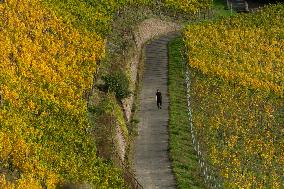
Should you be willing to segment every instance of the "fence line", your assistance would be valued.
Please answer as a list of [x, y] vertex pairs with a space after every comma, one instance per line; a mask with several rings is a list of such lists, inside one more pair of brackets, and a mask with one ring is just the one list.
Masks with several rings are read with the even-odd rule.
[[[200, 158], [199, 159], [199, 163], [200, 167], [202, 170], [205, 180], [205, 182], [209, 185], [213, 186], [213, 188], [221, 188], [220, 184], [217, 184], [215, 178], [212, 173], [213, 173], [206, 163], [203, 155], [200, 149], [200, 147], [199, 143], [196, 139], [192, 122], [192, 118], [190, 106], [190, 92], [189, 94], [190, 88], [189, 70], [187, 66], [186, 76], [187, 90], [187, 92], [188, 112], [190, 124], [190, 128], [192, 136], [192, 142], [194, 146], [195, 151], [197, 152]], [[124, 164], [124, 162], [121, 158], [117, 152], [115, 152], [116, 162], [123, 170], [125, 180], [129, 186], [134, 189], [143, 189], [143, 187], [138, 181], [135, 176], [134, 171]], [[209, 8], [198, 12], [195, 16], [195, 20], [198, 21], [205, 19], [209, 19], [213, 17], [214, 13], [212, 8]], [[214, 182], [211, 181], [213, 180]]]
[[198, 138], [196, 136], [196, 132], [193, 125], [192, 120], [191, 100], [190, 91], [191, 90], [190, 73], [188, 66], [186, 64], [186, 74], [185, 72], [186, 77], [187, 97], [187, 106], [189, 123], [189, 127], [191, 134], [192, 139], [192, 143], [196, 152], [197, 152], [198, 160], [199, 165], [206, 184], [211, 188], [215, 188], [217, 189], [222, 188], [221, 185], [221, 184], [212, 168], [206, 160], [206, 159], [202, 151], [200, 143], [198, 140]]
[[247, 2], [248, 1], [241, 1], [231, 0], [227, 0], [227, 9], [231, 11], [232, 14], [233, 10], [240, 12], [249, 12], [250, 10], [249, 11], [249, 6]]
[[[191, 88], [191, 76], [189, 68], [187, 64], [186, 57], [185, 59], [186, 55], [185, 51], [180, 53], [183, 55], [183, 62], [186, 66], [185, 79], [187, 98], [187, 107], [188, 113], [189, 127], [191, 134], [192, 141], [191, 141], [195, 151], [196, 151], [198, 159], [198, 163], [200, 168], [200, 170], [204, 178], [204, 180], [208, 187], [216, 189], [222, 188], [222, 186], [221, 182], [218, 178], [211, 165], [207, 162], [204, 154], [202, 151], [200, 143], [197, 137], [197, 134], [194, 127], [192, 120], [191, 98], [190, 94]], [[196, 15], [195, 19], [198, 21], [212, 18], [214, 14], [214, 12], [212, 8], [201, 11], [199, 11]]]
[[[127, 183], [127, 185], [134, 189], [143, 189], [143, 187], [136, 178], [134, 171], [129, 168], [129, 166], [126, 166], [124, 162], [116, 151], [117, 150], [113, 150], [114, 155], [113, 153], [111, 160], [112, 159], [116, 166], [122, 169], [125, 182]], [[207, 178], [205, 181], [207, 184], [207, 180], [212, 178], [212, 175], [208, 176], [208, 173], [210, 170], [206, 165], [203, 157], [201, 152], [199, 143], [196, 139], [193, 126], [191, 121], [192, 121], [191, 113], [190, 104], [189, 100], [188, 100], [188, 111], [190, 123], [190, 128], [192, 136], [192, 142], [194, 146], [195, 151], [198, 153], [199, 159], [199, 164], [202, 170], [203, 174]], [[201, 10], [199, 11], [191, 17], [193, 21], [198, 21], [209, 18], [213, 18], [214, 12], [212, 8], [208, 8], [208, 9]], [[91, 103], [91, 99], [90, 98], [92, 94], [94, 94], [95, 89], [98, 78], [98, 71], [97, 69], [95, 74], [94, 72], [93, 84], [90, 91], [87, 91], [85, 95], [86, 95], [87, 101], [87, 107], [90, 107]], [[113, 145], [111, 146], [115, 146], [114, 140], [112, 137], [112, 141]], [[132, 35], [132, 37], [134, 41], [136, 40], [134, 35]], [[189, 76], [188, 71], [187, 70], [186, 76], [188, 77]], [[189, 92], [188, 90], [188, 99], [189, 99], [190, 99]], [[163, 10], [159, 6], [159, 11]], [[188, 83], [189, 79], [188, 81], [187, 79], [187, 85]], [[189, 87], [188, 85], [188, 89], [189, 91]], [[1, 101], [1, 97], [0, 95], [0, 99]], [[100, 64], [100, 62], [97, 63]], [[205, 167], [205, 169], [202, 168]]]
[[123, 170], [124, 181], [125, 180], [127, 184], [127, 185], [131, 187], [133, 189], [143, 189], [143, 187], [137, 180], [133, 170], [132, 170], [127, 166], [126, 166], [124, 162], [121, 158], [119, 154], [115, 151], [114, 150], [114, 154], [113, 158], [112, 158], [116, 165]]
[[[115, 165], [122, 169], [123, 173], [124, 180], [128, 186], [132, 188], [133, 189], [143, 189], [143, 187], [137, 180], [133, 170], [129, 169], [131, 168], [125, 164], [125, 162], [115, 148], [116, 139], [113, 136], [112, 138], [112, 147], [113, 145], [112, 155], [111, 159], [112, 159]], [[112, 118], [112, 125], [117, 125], [116, 120], [115, 122]], [[112, 127], [113, 130], [116, 127]]]

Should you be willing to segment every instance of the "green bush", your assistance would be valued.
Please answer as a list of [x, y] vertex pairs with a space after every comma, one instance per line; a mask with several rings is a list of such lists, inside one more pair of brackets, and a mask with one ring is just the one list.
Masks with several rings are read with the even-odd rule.
[[104, 88], [109, 92], [114, 92], [117, 99], [120, 100], [121, 100], [128, 97], [131, 93], [129, 89], [129, 81], [127, 77], [124, 72], [121, 71], [117, 71], [117, 72], [110, 74], [107, 75], [102, 77], [105, 83]]

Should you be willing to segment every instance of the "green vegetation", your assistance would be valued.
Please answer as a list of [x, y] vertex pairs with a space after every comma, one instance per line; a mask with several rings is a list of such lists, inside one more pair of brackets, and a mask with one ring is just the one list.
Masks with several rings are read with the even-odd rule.
[[234, 11], [229, 10], [227, 9], [226, 0], [214, 0], [213, 3], [213, 7], [215, 12], [214, 19], [215, 19], [231, 16], [236, 15], [236, 12]]
[[252, 14], [242, 14], [232, 18], [217, 20], [206, 23], [202, 23], [188, 26], [185, 32], [186, 44], [188, 48], [189, 63], [192, 67], [197, 69], [208, 75], [214, 75], [221, 78], [243, 86], [259, 90], [275, 92], [278, 96], [283, 96], [283, 84], [284, 80], [283, 75], [283, 46], [284, 44], [283, 37], [284, 5], [280, 4], [276, 5], [272, 5], [263, 9], [259, 12]]
[[188, 63], [191, 69], [191, 103], [193, 124], [199, 140], [201, 150], [214, 173], [220, 185], [225, 188], [283, 188], [284, 183], [283, 176], [284, 160], [283, 151], [284, 147], [283, 130], [283, 85], [284, 79], [283, 64], [284, 56], [283, 52], [284, 42], [283, 32], [284, 4], [269, 5], [257, 13], [249, 14], [242, 14], [232, 17], [188, 26], [185, 32], [185, 41], [188, 51]]
[[[97, 151], [99, 156], [105, 159], [110, 160], [114, 157], [112, 156], [119, 154], [118, 149], [116, 138], [116, 127], [119, 126], [121, 130], [123, 136], [127, 143], [129, 138], [129, 134], [122, 110], [118, 104], [116, 99], [115, 94], [111, 93], [108, 94], [97, 91], [91, 96], [91, 102], [89, 105], [89, 111], [90, 117], [94, 126], [92, 130], [93, 130], [92, 134], [93, 134], [96, 140]], [[104, 96], [103, 98], [100, 96]]]
[[173, 170], [176, 177], [178, 186], [179, 188], [198, 189], [202, 189], [206, 188], [204, 185], [204, 181], [200, 173], [200, 169], [198, 163], [197, 155], [193, 147], [191, 142], [192, 140], [189, 125], [186, 96], [185, 77], [186, 63], [182, 56], [184, 49], [184, 44], [181, 38], [178, 38], [169, 43], [169, 87], [170, 109], [170, 118], [169, 122], [170, 138], [170, 147], [171, 159], [173, 163]]
[[135, 0], [137, 1], [129, 0], [97, 0], [99, 1], [91, 0], [71, 0], [67, 1], [55, 0], [43, 0], [44, 4], [53, 10], [59, 15], [67, 22], [71, 23], [77, 28], [81, 30], [85, 30], [98, 33], [105, 38], [112, 30], [112, 26], [115, 16], [119, 15], [126, 9], [131, 6], [143, 8], [147, 7], [152, 10], [158, 14], [162, 14], [157, 11], [169, 12], [174, 12], [174, 14], [180, 13], [183, 14], [194, 14], [200, 10], [211, 7], [212, 5], [212, 0], [204, 0], [184, 1], [176, 0], [178, 1], [166, 0], [162, 1], [156, 0]]
[[111, 30], [110, 22], [112, 21], [113, 15], [120, 5], [117, 1], [113, 0], [101, 0], [97, 1], [89, 0], [70, 0], [66, 1], [58, 0], [43, 0], [44, 4], [46, 5], [64, 19], [64, 21], [70, 23], [78, 29], [81, 30], [86, 30], [91, 32], [95, 32], [105, 37]]
[[[67, 183], [86, 183], [96, 188], [125, 188], [121, 171], [115, 168], [107, 155], [104, 160], [96, 155], [111, 151], [111, 147], [113, 143], [113, 129], [118, 123], [126, 140], [129, 133], [122, 109], [117, 99], [125, 98], [129, 93], [126, 73], [110, 76], [111, 69], [116, 68], [127, 70], [121, 61], [112, 60], [111, 66], [102, 73], [97, 71], [103, 67], [104, 60], [117, 53], [123, 56], [130, 44], [131, 30], [137, 22], [147, 18], [146, 12], [129, 21], [127, 13], [127, 7], [132, 6], [141, 11], [142, 7], [155, 12], [157, 7], [162, 11], [176, 11], [174, 7], [167, 9], [164, 3], [157, 4], [158, 1], [144, 0], [135, 1], [129, 0], [44, 0], [40, 1], [18, 0], [0, 1], [0, 26], [0, 47], [3, 59], [0, 60], [0, 104], [0, 166], [1, 170], [0, 181], [0, 188], [53, 188], [61, 186]], [[92, 82], [95, 72], [99, 79], [105, 73], [105, 83], [108, 89], [108, 93], [100, 92]], [[199, 2], [197, 7], [191, 7], [185, 11], [194, 12], [201, 7]], [[110, 43], [120, 48], [120, 51], [112, 51]], [[126, 16], [120, 22], [116, 22], [121, 15]], [[117, 23], [121, 24], [118, 33], [115, 27]], [[126, 38], [116, 43], [116, 39], [124, 38], [125, 33]], [[109, 134], [109, 138], [105, 140], [101, 138]], [[95, 131], [102, 131], [100, 136]], [[90, 106], [87, 110], [87, 99]], [[98, 100], [92, 104], [91, 100]], [[132, 11], [132, 15], [138, 12]], [[93, 94], [90, 99], [91, 90]]]
[[212, 0], [164, 0], [164, 2], [165, 6], [170, 8], [178, 12], [189, 13], [196, 13], [201, 10], [203, 9], [210, 8], [212, 5]]
[[120, 171], [107, 162], [97, 157], [97, 151], [94, 139], [88, 131], [92, 126], [87, 115], [86, 99], [93, 81], [93, 75], [96, 70], [98, 60], [104, 56], [104, 41], [94, 33], [81, 33], [69, 23], [65, 23], [51, 11], [47, 9], [38, 1], [20, 0], [22, 1], [13, 0], [0, 3], [1, 24], [0, 39], [0, 48], [2, 55], [0, 62], [0, 90], [2, 103], [0, 109], [0, 188], [10, 189], [19, 188], [55, 188], [66, 183], [87, 183], [95, 188], [105, 188], [124, 187], [123, 177]]
[[103, 81], [104, 79], [105, 86], [104, 86], [108, 92], [114, 92], [117, 99], [120, 101], [125, 98], [127, 98], [130, 94], [131, 93], [129, 90], [129, 81], [124, 72], [120, 71], [118, 72], [112, 73], [102, 77]]
[[214, 173], [220, 185], [224, 188], [279, 188], [284, 183], [281, 179], [283, 164], [283, 130], [281, 125], [283, 125], [283, 99], [279, 98], [272, 94], [265, 94], [260, 91], [252, 90], [236, 85], [213, 76], [209, 76], [195, 69], [191, 69], [191, 104], [193, 123], [200, 144], [200, 148]]

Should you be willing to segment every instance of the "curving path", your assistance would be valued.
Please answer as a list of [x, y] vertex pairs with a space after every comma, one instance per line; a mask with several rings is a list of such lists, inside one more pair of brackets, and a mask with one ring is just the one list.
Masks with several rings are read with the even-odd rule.
[[[169, 137], [168, 132], [168, 121], [169, 117], [168, 112], [168, 52], [167, 43], [175, 37], [179, 34], [173, 33], [154, 40], [145, 46], [145, 64], [142, 88], [140, 95], [140, 109], [138, 113], [138, 116], [140, 120], [138, 127], [138, 136], [135, 143], [134, 162], [134, 167], [138, 181], [140, 182], [145, 189], [154, 189], [159, 188], [161, 189], [176, 188], [176, 183], [173, 175], [169, 158], [168, 147], [168, 141]], [[159, 88], [163, 97], [163, 104], [162, 109], [158, 110], [156, 104], [155, 97], [156, 89]]]

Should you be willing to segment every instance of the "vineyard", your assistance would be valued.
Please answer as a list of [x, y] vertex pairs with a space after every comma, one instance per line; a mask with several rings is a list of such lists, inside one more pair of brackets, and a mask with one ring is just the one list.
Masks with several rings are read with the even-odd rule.
[[193, 125], [195, 135], [200, 145], [200, 149], [205, 158], [205, 162], [211, 170], [211, 176], [215, 178], [215, 185], [224, 188], [283, 188], [284, 184], [283, 174], [284, 158], [283, 97], [283, 87], [284, 75], [283, 71], [284, 53], [284, 29], [283, 25], [284, 13], [284, 8], [282, 4], [268, 6], [254, 14], [243, 14], [228, 18], [200, 23], [188, 26], [185, 32], [185, 40], [190, 68], [190, 99]]
[[[67, 182], [89, 184], [96, 188], [126, 188], [121, 171], [97, 156], [96, 140], [89, 132], [94, 126], [88, 116], [87, 102], [93, 83], [94, 75], [101, 66], [98, 62], [110, 55], [106, 51], [107, 37], [113, 32], [114, 18], [119, 15], [124, 8], [130, 6], [147, 6], [161, 10], [187, 14], [195, 14], [200, 10], [212, 7], [212, 0], [161, 1], [141, 0], [99, 0], [74, 0], [70, 1], [50, 0], [35, 1], [23, 0], [0, 1], [0, 50], [2, 54], [0, 61], [0, 188], [55, 188]], [[188, 26], [185, 32], [185, 42], [187, 47], [190, 67], [191, 87], [190, 93], [193, 125], [200, 149], [205, 158], [205, 162], [210, 168], [216, 186], [223, 188], [283, 188], [284, 182], [283, 176], [284, 158], [283, 98], [284, 80], [283, 70], [284, 54], [284, 6], [279, 4], [266, 7], [260, 12], [211, 21], [206, 21]], [[114, 114], [122, 128], [124, 135], [128, 136], [127, 125], [123, 119], [122, 110], [113, 94], [98, 93], [102, 99], [100, 107], [92, 107], [108, 114]], [[180, 157], [177, 157], [178, 171], [184, 174], [184, 166]], [[184, 186], [188, 185], [187, 176], [182, 176], [180, 182]], [[188, 145], [188, 141], [182, 139], [183, 145]], [[176, 128], [180, 125], [174, 122]], [[105, 116], [99, 118], [104, 121]], [[185, 114], [179, 115], [184, 118]]]
[[1, 37], [0, 46], [2, 54], [0, 68], [0, 89], [3, 100], [0, 112], [0, 145], [1, 169], [6, 170], [6, 177], [2, 174], [0, 188], [53, 188], [59, 183], [66, 181], [90, 182], [95, 186], [99, 186], [107, 188], [115, 186], [124, 186], [118, 171], [96, 158], [96, 149], [91, 138], [86, 131], [91, 126], [88, 120], [85, 94], [91, 88], [93, 74], [97, 68], [96, 62], [104, 56], [104, 40], [94, 33], [78, 31], [69, 24], [65, 23], [52, 12], [46, 9], [36, 1], [15, 0], [0, 4], [1, 24]]
[[[121, 172], [102, 159], [97, 157], [97, 151], [94, 140], [88, 132], [92, 126], [88, 116], [87, 99], [93, 84], [93, 77], [99, 67], [98, 61], [106, 57], [105, 48], [106, 37], [111, 31], [111, 24], [113, 20], [113, 14], [123, 6], [134, 4], [152, 5], [155, 1], [90, 1], [58, 1], [44, 0], [40, 1], [18, 0], [0, 1], [0, 50], [2, 54], [0, 61], [0, 188], [55, 188], [66, 182], [88, 183], [96, 188], [125, 188]], [[168, 5], [174, 9], [176, 4], [166, 0], [164, 6]], [[195, 8], [187, 8], [183, 10], [196, 12]], [[201, 4], [191, 4], [200, 8]]]
[[165, 11], [169, 11], [185, 13], [190, 13], [194, 14], [200, 10], [211, 7], [212, 5], [212, 0], [201, 0], [203, 1], [195, 0], [174, 0], [134, 0], [101, 0], [97, 1], [91, 0], [86, 0], [82, 1], [78, 0], [72, 0], [67, 2], [58, 0], [42, 0], [44, 4], [55, 12], [59, 15], [63, 17], [64, 21], [71, 23], [74, 26], [82, 30], [94, 31], [102, 36], [106, 36], [110, 33], [112, 29], [111, 24], [114, 18], [114, 15], [118, 13], [126, 7], [131, 6], [135, 6], [139, 7], [148, 6], [155, 10], [159, 9], [164, 8]]
[[280, 96], [283, 96], [283, 81], [284, 79], [282, 71], [283, 67], [283, 49], [284, 41], [283, 26], [282, 22], [284, 17], [283, 5], [272, 6], [274, 7], [264, 9], [261, 13], [239, 16], [229, 19], [225, 19], [215, 22], [204, 23], [188, 27], [185, 35], [190, 54], [190, 65], [194, 68], [200, 69], [206, 74], [211, 75], [215, 75], [221, 78], [238, 84], [247, 87], [259, 90], [267, 91], [271, 91]]
[[212, 7], [213, 0], [164, 0], [164, 2], [165, 6], [173, 9], [176, 10], [187, 13], [196, 13], [200, 10]]

